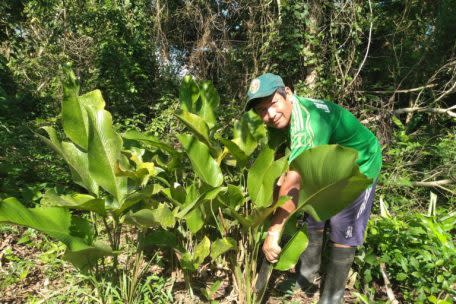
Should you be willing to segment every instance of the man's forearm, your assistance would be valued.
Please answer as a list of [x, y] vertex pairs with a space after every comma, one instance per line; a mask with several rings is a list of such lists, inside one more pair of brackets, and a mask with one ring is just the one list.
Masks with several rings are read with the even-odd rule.
[[284, 205], [277, 209], [272, 218], [272, 221], [268, 231], [273, 232], [280, 232], [284, 226], [287, 220], [292, 213], [296, 208], [295, 204], [292, 200], [288, 200]]
[[288, 195], [292, 197], [289, 201], [285, 202], [281, 207], [276, 210], [272, 218], [271, 226], [269, 227], [268, 231], [273, 232], [280, 232], [284, 226], [287, 220], [296, 208], [299, 195], [300, 179], [297, 179], [296, 176], [292, 176], [289, 172], [286, 179], [280, 188], [279, 197], [283, 196]]

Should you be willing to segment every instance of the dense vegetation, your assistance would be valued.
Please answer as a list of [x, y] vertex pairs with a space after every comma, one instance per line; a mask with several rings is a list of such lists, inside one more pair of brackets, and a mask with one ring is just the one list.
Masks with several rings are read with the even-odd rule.
[[[330, 99], [348, 108], [377, 135], [383, 146], [384, 164], [366, 243], [359, 249], [351, 278], [351, 301], [370, 303], [395, 298], [401, 302], [450, 303], [455, 300], [456, 278], [454, 236], [456, 191], [456, 107], [456, 1], [243, 1], [100, 1], [10, 0], [0, 3], [0, 207], [0, 221], [8, 217], [5, 206], [15, 206], [15, 212], [27, 212], [25, 207], [49, 208], [60, 215], [68, 236], [84, 239], [84, 243], [69, 242], [68, 238], [50, 233], [52, 226], [21, 224], [43, 230], [48, 236], [20, 228], [0, 225], [0, 301], [47, 302], [109, 302], [130, 303], [186, 301], [192, 295], [203, 301], [255, 300], [251, 290], [256, 262], [261, 229], [257, 224], [281, 203], [268, 206], [266, 201], [272, 194], [272, 180], [264, 179], [271, 188], [260, 194], [249, 176], [277, 176], [283, 167], [267, 147], [266, 131], [251, 114], [241, 115], [248, 81], [265, 71], [277, 72], [298, 94]], [[112, 164], [95, 155], [64, 109], [71, 97], [91, 103], [86, 120], [88, 130], [96, 124], [93, 116], [113, 117], [104, 130], [115, 139], [121, 133], [115, 153], [124, 157], [119, 170], [108, 182], [91, 166], [89, 177], [76, 167], [68, 151], [73, 148], [93, 156], [93, 162]], [[268, 172], [256, 172], [255, 158], [265, 163]], [[79, 223], [79, 231], [64, 225], [70, 217]], [[78, 79], [62, 67], [70, 61]], [[52, 142], [55, 152], [42, 143], [48, 136]], [[97, 247], [95, 238], [105, 242], [111, 248]], [[248, 196], [255, 204], [240, 208]], [[287, 231], [292, 240], [304, 236]], [[278, 294], [279, 301], [293, 295]], [[203, 110], [194, 102], [209, 105]], [[195, 143], [184, 129], [195, 135]], [[75, 253], [84, 246], [84, 255]], [[38, 281], [46, 287], [41, 293]], [[57, 212], [54, 206], [67, 207]], [[168, 238], [157, 240], [158, 233]], [[105, 103], [96, 89], [101, 90]]]

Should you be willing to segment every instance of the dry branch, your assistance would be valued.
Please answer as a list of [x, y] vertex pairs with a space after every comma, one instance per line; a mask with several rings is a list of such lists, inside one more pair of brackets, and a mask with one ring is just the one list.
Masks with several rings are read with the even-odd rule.
[[370, 0], [368, 1], [371, 19], [369, 29], [368, 42], [365, 53], [364, 57], [355, 75], [351, 81], [346, 87], [345, 90], [347, 91], [348, 88], [353, 84], [360, 73], [367, 59], [369, 52], [372, 39], [373, 19], [373, 13], [371, 1]]
[[381, 94], [389, 94], [404, 93], [408, 93], [420, 91], [424, 89], [431, 88], [436, 86], [436, 84], [430, 84], [422, 86], [415, 88], [399, 90], [386, 90], [368, 91], [364, 91], [362, 90], [356, 92], [360, 93], [364, 93]]
[[433, 181], [427, 182], [423, 181], [417, 182], [412, 182], [412, 186], [433, 187], [439, 188], [441, 189], [450, 192], [448, 193], [456, 194], [456, 193], [454, 190], [444, 187], [444, 185], [454, 184], [454, 181], [449, 179], [445, 179], [443, 180]]
[[386, 291], [388, 297], [392, 304], [397, 304], [399, 303], [394, 294], [390, 286], [391, 286], [391, 284], [388, 277], [386, 273], [386, 268], [385, 263], [380, 263], [380, 270], [385, 284], [384, 284]]
[[425, 112], [443, 114], [447, 114], [452, 117], [456, 117], [456, 112], [451, 111], [454, 107], [455, 106], [446, 109], [438, 108], [423, 108], [419, 107], [411, 108], [404, 108], [395, 110], [394, 113], [395, 114], [411, 113], [416, 112]]
[[422, 181], [416, 182], [412, 182], [412, 185], [416, 186], [433, 187], [437, 187], [450, 184], [454, 182], [453, 181], [449, 179], [446, 179], [442, 180], [426, 182]]
[[[394, 110], [391, 114], [393, 115], [397, 115], [405, 113], [425, 112], [439, 114], [446, 114], [450, 116], [451, 117], [456, 117], [456, 112], [452, 111], [452, 110], [456, 108], [456, 106], [452, 106], [452, 107], [444, 109], [442, 108], [433, 108], [427, 107], [423, 108], [419, 107], [411, 108], [403, 108]], [[368, 123], [377, 121], [381, 119], [382, 115], [378, 115], [362, 120], [361, 123], [366, 124]]]

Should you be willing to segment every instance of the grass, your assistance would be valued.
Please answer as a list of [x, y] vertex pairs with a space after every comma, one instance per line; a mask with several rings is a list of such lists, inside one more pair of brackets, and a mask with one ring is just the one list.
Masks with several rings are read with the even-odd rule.
[[[0, 225], [0, 303], [82, 303], [128, 303], [173, 303], [173, 295], [169, 292], [170, 288], [166, 286], [169, 282], [164, 277], [144, 271], [147, 267], [141, 266], [141, 276], [133, 287], [129, 274], [123, 272], [118, 285], [102, 279], [98, 280], [93, 276], [81, 274], [62, 258], [66, 247], [61, 243], [53, 241], [32, 229], [27, 229], [6, 225]], [[155, 255], [152, 264], [159, 262]]]

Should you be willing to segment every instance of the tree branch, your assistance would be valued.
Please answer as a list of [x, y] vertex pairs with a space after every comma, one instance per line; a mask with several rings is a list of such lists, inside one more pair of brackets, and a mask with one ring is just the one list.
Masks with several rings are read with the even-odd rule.
[[416, 186], [433, 187], [438, 187], [443, 185], [447, 185], [453, 183], [453, 181], [449, 179], [446, 179], [442, 180], [426, 182], [422, 181], [412, 182], [412, 185]]
[[[414, 108], [403, 108], [394, 110], [391, 114], [396, 115], [403, 114], [403, 113], [424, 112], [439, 114], [446, 114], [450, 116], [451, 117], [456, 117], [456, 112], [452, 111], [452, 110], [456, 108], [456, 106], [452, 106], [452, 107], [446, 109], [438, 108], [422, 108], [418, 107]], [[375, 115], [377, 116], [370, 117], [361, 121], [361, 123], [366, 124], [372, 122], [374, 122], [380, 120], [382, 116], [380, 115]]]
[[345, 91], [353, 84], [361, 71], [367, 59], [370, 48], [372, 38], [373, 18], [373, 14], [371, 1], [369, 0], [368, 3], [369, 3], [369, 7], [371, 18], [369, 29], [368, 43], [364, 57], [362, 62], [361, 63], [359, 68], [355, 75], [349, 84], [346, 86]]
[[357, 92], [361, 93], [365, 93], [384, 94], [388, 94], [395, 93], [393, 94], [400, 93], [408, 93], [413, 92], [420, 91], [427, 88], [431, 88], [436, 86], [436, 84], [430, 84], [422, 86], [416, 88], [399, 90], [387, 90], [369, 91], [357, 91]]
[[454, 182], [455, 181], [448, 179], [444, 179], [446, 180], [442, 180], [427, 182], [422, 181], [418, 182], [412, 182], [413, 187], [414, 186], [433, 187], [439, 188], [443, 190], [450, 192], [448, 193], [456, 194], [456, 192], [451, 189], [444, 187], [444, 185], [453, 184]]
[[436, 108], [425, 108], [415, 107], [413, 108], [405, 108], [394, 110], [394, 114], [412, 113], [415, 112], [426, 112], [442, 114], [447, 114], [452, 117], [456, 117], [456, 113], [450, 110], [454, 108], [455, 107], [446, 108], [448, 109]]
[[384, 285], [386, 290], [387, 295], [392, 304], [397, 304], [399, 303], [397, 299], [395, 297], [394, 293], [391, 288], [390, 286], [391, 284], [388, 277], [386, 273], [386, 268], [385, 263], [380, 263], [380, 270], [384, 281]]

